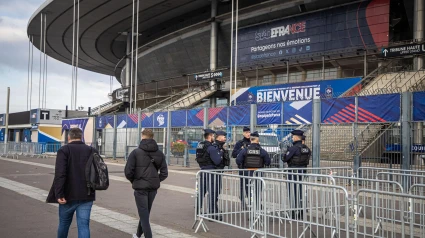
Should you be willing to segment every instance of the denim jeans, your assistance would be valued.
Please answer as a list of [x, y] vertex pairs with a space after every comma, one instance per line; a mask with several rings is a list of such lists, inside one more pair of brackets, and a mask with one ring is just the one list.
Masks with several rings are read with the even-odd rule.
[[57, 238], [67, 238], [70, 225], [71, 225], [74, 213], [76, 210], [76, 215], [78, 230], [78, 238], [90, 238], [90, 232], [89, 225], [90, 217], [93, 201], [71, 201], [63, 205], [59, 205], [59, 222], [58, 233]]

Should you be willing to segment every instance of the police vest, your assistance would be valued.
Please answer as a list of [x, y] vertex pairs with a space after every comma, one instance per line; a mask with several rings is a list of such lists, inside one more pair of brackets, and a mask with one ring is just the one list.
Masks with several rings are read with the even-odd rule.
[[310, 150], [306, 145], [302, 145], [294, 145], [299, 148], [299, 155], [294, 155], [292, 159], [289, 161], [288, 165], [293, 166], [301, 167], [305, 167], [309, 164], [310, 156]]
[[208, 147], [212, 145], [211, 142], [205, 141], [198, 143], [196, 151], [196, 160], [201, 167], [203, 166], [214, 165], [214, 164], [208, 152], [207, 151]]
[[244, 168], [260, 168], [264, 167], [264, 161], [262, 157], [261, 156], [261, 148], [259, 144], [252, 144], [247, 147], [247, 149], [246, 156], [244, 162]]

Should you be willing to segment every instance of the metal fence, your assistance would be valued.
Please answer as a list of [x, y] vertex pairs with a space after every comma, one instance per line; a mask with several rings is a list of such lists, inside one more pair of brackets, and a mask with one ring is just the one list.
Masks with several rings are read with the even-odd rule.
[[[335, 105], [339, 100], [352, 99], [352, 105], [348, 108], [340, 110], [340, 114], [354, 120], [348, 123], [337, 114], [331, 121], [324, 120], [321, 105], [326, 99], [312, 99], [312, 116], [307, 120], [296, 115], [290, 118], [284, 119], [285, 115], [290, 112], [285, 109], [286, 102], [281, 102], [281, 120], [272, 124], [265, 124], [258, 121], [259, 108], [268, 104], [253, 104], [242, 106], [211, 108], [182, 109], [184, 117], [182, 124], [177, 126], [179, 118], [174, 117], [175, 111], [163, 112], [163, 122], [161, 126], [157, 126], [156, 117], [160, 112], [141, 112], [132, 115], [134, 122], [132, 128], [128, 123], [129, 119], [118, 119], [122, 114], [114, 115], [109, 128], [96, 128], [97, 138], [102, 138], [102, 143], [99, 149], [104, 156], [112, 158], [125, 158], [139, 143], [141, 131], [146, 128], [153, 129], [157, 142], [162, 145], [169, 164], [184, 166], [197, 166], [195, 159], [195, 150], [197, 143], [203, 140], [202, 129], [209, 128], [216, 130], [225, 130], [228, 134], [228, 143], [227, 147], [231, 153], [236, 142], [242, 139], [242, 128], [249, 125], [252, 131], [257, 130], [261, 133], [260, 142], [272, 159], [271, 168], [283, 168], [282, 155], [286, 153], [288, 146], [292, 144], [290, 132], [295, 129], [304, 130], [307, 137], [306, 143], [313, 151], [312, 160], [309, 167], [336, 167], [347, 166], [357, 169], [361, 167], [376, 167], [394, 169], [412, 169], [419, 170], [425, 168], [425, 134], [424, 121], [416, 120], [412, 117], [413, 104], [411, 91], [400, 94], [392, 94], [399, 96], [399, 104], [390, 105], [401, 114], [394, 119], [382, 120], [375, 120], [360, 108], [358, 101], [365, 98], [359, 97], [352, 97], [336, 98]], [[189, 123], [193, 118], [201, 120], [200, 124]], [[232, 159], [231, 167], [236, 167], [235, 160]], [[188, 115], [193, 111], [195, 116], [191, 119]], [[147, 117], [151, 121], [144, 125]], [[236, 120], [247, 116], [246, 120]], [[349, 117], [346, 110], [351, 110]], [[235, 117], [232, 113], [240, 113]]]
[[[9, 142], [6, 144], [0, 144], [0, 156], [8, 158], [19, 159], [20, 156], [35, 158], [46, 158], [49, 156], [56, 156], [57, 152], [62, 146], [66, 144], [65, 142], [49, 143], [25, 142]], [[86, 145], [95, 146], [90, 142], [86, 142]]]
[[[327, 168], [283, 169], [263, 169], [255, 171], [245, 170], [227, 170], [199, 171], [196, 177], [195, 222], [193, 228], [198, 233], [201, 229], [208, 233], [208, 227], [205, 221], [212, 221], [243, 230], [249, 232], [252, 237], [424, 237], [425, 233], [424, 212], [425, 207], [424, 184], [418, 179], [408, 190], [404, 190], [400, 182], [387, 180], [382, 174], [386, 172], [378, 172], [377, 178], [366, 178], [356, 177], [358, 172], [346, 167]], [[407, 176], [411, 179], [418, 176], [411, 176], [404, 172], [402, 176]], [[370, 168], [362, 168], [365, 172]]]

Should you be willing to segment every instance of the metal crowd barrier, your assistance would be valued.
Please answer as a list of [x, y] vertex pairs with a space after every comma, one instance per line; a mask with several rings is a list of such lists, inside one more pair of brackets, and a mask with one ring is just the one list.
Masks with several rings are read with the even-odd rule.
[[385, 172], [400, 173], [416, 175], [420, 175], [425, 176], [425, 171], [417, 170], [408, 170], [398, 169], [386, 168], [366, 167], [359, 167], [356, 172], [356, 176], [360, 178], [371, 179], [375, 179], [377, 174], [381, 172]]
[[390, 174], [394, 176], [406, 176], [406, 174], [399, 174], [387, 172], [378, 172], [374, 178], [357, 178], [354, 173], [345, 167], [335, 168], [323, 168], [287, 169], [233, 170], [213, 170], [201, 171], [197, 174], [195, 212], [195, 223], [193, 227], [196, 233], [201, 228], [206, 232], [208, 228], [205, 220], [216, 222], [244, 230], [251, 233], [251, 237], [338, 237], [425, 237], [425, 213], [424, 208], [425, 192], [425, 185], [420, 183], [420, 176], [412, 176], [417, 182], [410, 187], [407, 194], [400, 182], [387, 179]]
[[[364, 189], [362, 189], [357, 192], [355, 199], [355, 203], [359, 206], [371, 203], [372, 209], [366, 212], [365, 217], [353, 217], [354, 224], [353, 229], [354, 237], [419, 237], [425, 237], [425, 197], [402, 193], [396, 193], [396, 194], [388, 192]], [[370, 200], [370, 196], [375, 199]]]

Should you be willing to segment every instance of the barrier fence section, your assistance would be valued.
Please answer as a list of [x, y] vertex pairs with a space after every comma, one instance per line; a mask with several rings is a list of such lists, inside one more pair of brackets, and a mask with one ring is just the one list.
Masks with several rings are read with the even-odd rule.
[[[334, 167], [349, 166], [356, 170], [360, 167], [375, 167], [406, 170], [411, 169], [420, 170], [425, 168], [425, 140], [424, 136], [425, 108], [425, 92], [406, 92], [391, 94], [329, 98], [322, 98], [299, 101], [269, 102], [241, 102], [236, 106], [228, 106], [213, 108], [206, 107], [168, 111], [139, 112], [132, 114], [105, 115], [96, 117], [95, 134], [94, 138], [101, 139], [100, 152], [107, 157], [116, 158], [126, 158], [131, 151], [138, 146], [141, 131], [146, 128], [153, 129], [157, 142], [162, 145], [169, 164], [185, 166], [199, 166], [195, 162], [195, 147], [203, 138], [202, 129], [209, 128], [216, 130], [223, 130], [227, 132], [227, 149], [231, 153], [236, 143], [243, 138], [242, 127], [247, 126], [260, 132], [260, 143], [269, 154], [272, 160], [271, 168], [282, 168], [286, 166], [282, 161], [283, 156], [292, 144], [291, 131], [295, 129], [303, 130], [307, 138], [306, 143], [313, 151], [310, 167]], [[232, 158], [231, 168], [236, 168], [235, 160]]]
[[195, 221], [193, 228], [197, 233], [201, 229], [207, 233], [208, 227], [204, 220], [213, 221], [249, 232], [252, 237], [397, 237], [424, 237], [425, 233], [424, 213], [425, 206], [424, 185], [420, 179], [405, 192], [400, 182], [387, 180], [383, 175], [379, 175], [375, 178], [357, 178], [351, 168], [313, 168], [297, 169], [288, 169], [232, 170], [200, 170], [196, 177]]

